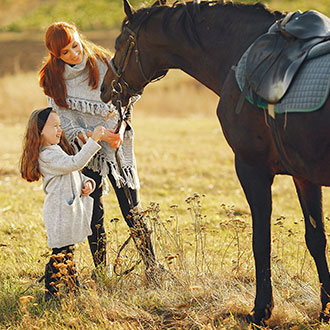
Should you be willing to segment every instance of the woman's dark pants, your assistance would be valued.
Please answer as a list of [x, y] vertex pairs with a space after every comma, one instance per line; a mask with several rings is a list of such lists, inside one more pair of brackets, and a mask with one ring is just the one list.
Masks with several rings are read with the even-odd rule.
[[[85, 167], [83, 174], [93, 179], [96, 183], [96, 187], [92, 194], [90, 195], [94, 200], [93, 212], [91, 226], [92, 234], [88, 238], [90, 248], [93, 258], [94, 264], [97, 268], [100, 265], [106, 266], [106, 235], [104, 227], [104, 210], [102, 198], [102, 193], [103, 189], [102, 182], [102, 178], [98, 172], [95, 172]], [[123, 216], [129, 227], [132, 227], [133, 225], [128, 216], [131, 208], [123, 188], [118, 188], [114, 178], [110, 172], [108, 177], [115, 192]], [[129, 188], [133, 203], [135, 207], [138, 203], [137, 191]]]

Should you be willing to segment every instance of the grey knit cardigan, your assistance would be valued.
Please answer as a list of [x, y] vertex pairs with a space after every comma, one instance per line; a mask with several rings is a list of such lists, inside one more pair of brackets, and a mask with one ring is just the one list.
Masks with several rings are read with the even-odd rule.
[[86, 181], [91, 181], [95, 190], [95, 182], [90, 178], [82, 174], [79, 170], [83, 168], [91, 158], [101, 147], [90, 137], [87, 142], [77, 154], [73, 156], [66, 154], [59, 145], [53, 145], [42, 147], [39, 157], [39, 165], [40, 171], [43, 177], [43, 188], [46, 195], [43, 210], [43, 216], [48, 238], [48, 246], [51, 248], [59, 248], [79, 242], [84, 241], [92, 232], [90, 227], [93, 208], [93, 199], [89, 196], [85, 196], [81, 197], [81, 189]]
[[[64, 78], [67, 90], [67, 96], [66, 100], [69, 107], [68, 109], [62, 108], [55, 104], [53, 99], [49, 97], [49, 103], [58, 114], [61, 120], [62, 128], [73, 147], [78, 151], [76, 142], [78, 142], [80, 148], [84, 143], [77, 137], [80, 132], [87, 141], [86, 131], [92, 131], [97, 126], [101, 125], [108, 129], [114, 129], [118, 123], [119, 115], [115, 108], [112, 104], [106, 104], [101, 101], [100, 96], [100, 87], [108, 67], [103, 61], [97, 60], [100, 79], [98, 88], [92, 89], [88, 84], [88, 69], [86, 66], [86, 56], [80, 64], [73, 66], [65, 64]], [[92, 159], [87, 165], [87, 168], [99, 173], [103, 177], [107, 176], [110, 170], [116, 181], [116, 185], [121, 188], [123, 184], [127, 184], [131, 189], [139, 189], [139, 184], [133, 147], [134, 143], [134, 136], [133, 129], [125, 131], [123, 143], [119, 150], [119, 156], [124, 175], [121, 175], [115, 158], [115, 150], [107, 143], [103, 141], [99, 142], [102, 148]], [[138, 98], [135, 98], [131, 103], [133, 104]]]

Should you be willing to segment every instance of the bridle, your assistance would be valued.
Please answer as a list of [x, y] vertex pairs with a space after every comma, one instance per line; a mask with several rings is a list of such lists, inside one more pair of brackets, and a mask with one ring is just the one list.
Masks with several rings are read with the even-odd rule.
[[120, 59], [118, 68], [116, 67], [114, 61], [113, 57], [110, 62], [110, 67], [114, 74], [116, 78], [112, 80], [111, 84], [112, 92], [122, 94], [124, 88], [131, 96], [140, 94], [144, 91], [141, 89], [137, 90], [129, 86], [129, 85], [126, 81], [123, 76], [127, 67], [130, 58], [133, 51], [135, 52], [136, 62], [140, 70], [143, 80], [148, 84], [149, 80], [146, 76], [142, 67], [139, 52], [136, 35], [135, 32], [126, 26], [124, 30], [128, 31], [129, 35], [127, 41], [125, 50]]
[[[147, 77], [143, 68], [140, 56], [140, 52], [137, 39], [138, 33], [143, 23], [149, 15], [146, 15], [145, 19], [141, 22], [136, 32], [135, 32], [127, 26], [123, 26], [123, 32], [127, 31], [129, 36], [126, 43], [126, 47], [121, 57], [120, 58], [118, 67], [117, 68], [114, 62], [114, 58], [112, 58], [109, 64], [109, 69], [110, 67], [113, 72], [116, 78], [111, 81], [112, 95], [116, 95], [120, 98], [121, 95], [124, 91], [131, 96], [139, 95], [142, 94], [144, 87], [149, 83], [157, 81], [161, 79], [166, 75], [167, 71], [163, 72], [158, 76], [154, 78], [149, 78]], [[134, 51], [135, 55], [135, 60], [138, 67], [143, 80], [142, 89], [136, 89], [132, 88], [124, 78], [123, 75], [124, 74], [131, 56]]]

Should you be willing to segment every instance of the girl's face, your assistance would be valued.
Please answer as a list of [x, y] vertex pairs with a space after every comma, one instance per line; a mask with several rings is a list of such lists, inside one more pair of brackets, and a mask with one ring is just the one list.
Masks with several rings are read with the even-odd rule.
[[79, 36], [77, 32], [73, 33], [73, 38], [71, 42], [66, 46], [61, 49], [60, 55], [60, 59], [66, 63], [70, 65], [74, 65], [79, 64], [82, 62], [83, 56], [83, 50], [81, 42]]
[[44, 127], [41, 133], [41, 142], [43, 146], [48, 146], [58, 144], [60, 141], [62, 133], [62, 131], [60, 123], [60, 119], [58, 115], [54, 112], [51, 112], [49, 115]]

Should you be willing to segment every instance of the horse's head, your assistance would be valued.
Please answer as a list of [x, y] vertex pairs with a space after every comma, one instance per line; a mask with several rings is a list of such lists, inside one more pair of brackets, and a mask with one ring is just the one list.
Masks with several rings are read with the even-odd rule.
[[140, 46], [142, 33], [141, 28], [151, 15], [152, 9], [156, 7], [160, 7], [166, 4], [166, 0], [157, 0], [151, 8], [145, 8], [136, 12], [129, 3], [128, 0], [124, 0], [124, 6], [126, 17], [123, 22], [122, 26], [121, 33], [117, 38], [115, 44], [115, 54], [111, 61], [107, 72], [104, 78], [101, 88], [101, 97], [102, 101], [107, 103], [111, 100], [114, 105], [119, 98], [125, 106], [131, 96], [142, 94], [144, 87], [150, 82], [165, 75], [168, 71], [158, 71], [153, 69], [150, 61], [147, 55]]

